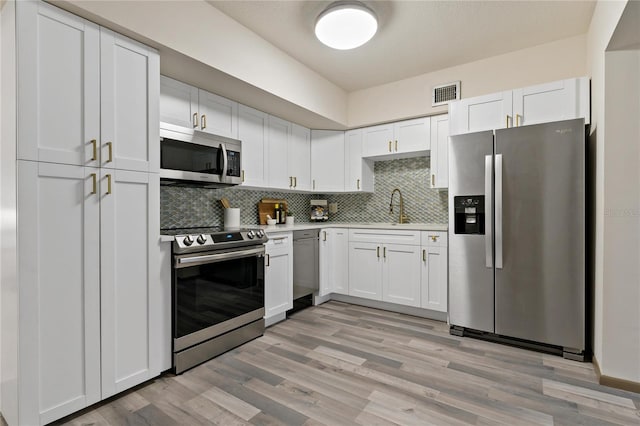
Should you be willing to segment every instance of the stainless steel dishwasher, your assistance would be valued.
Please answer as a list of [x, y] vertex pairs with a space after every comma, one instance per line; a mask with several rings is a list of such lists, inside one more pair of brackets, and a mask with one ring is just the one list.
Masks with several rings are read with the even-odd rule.
[[293, 232], [293, 297], [294, 301], [303, 297], [308, 296], [318, 291], [319, 287], [319, 229], [303, 230]]

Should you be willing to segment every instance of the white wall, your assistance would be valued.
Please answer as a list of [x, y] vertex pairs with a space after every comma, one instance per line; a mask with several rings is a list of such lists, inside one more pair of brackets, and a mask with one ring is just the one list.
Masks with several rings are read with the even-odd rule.
[[528, 86], [562, 79], [587, 75], [586, 56], [586, 35], [581, 35], [489, 58], [379, 86], [350, 93], [348, 97], [348, 127], [359, 127], [376, 123], [406, 118], [447, 112], [447, 106], [431, 108], [431, 91], [433, 86], [458, 80], [461, 80], [461, 95], [465, 98]]
[[599, 1], [596, 6], [587, 36], [587, 65], [591, 79], [591, 119], [590, 152], [595, 158], [595, 235], [594, 244], [595, 248], [594, 269], [595, 292], [594, 309], [594, 329], [593, 344], [594, 354], [602, 369], [606, 370], [606, 361], [603, 357], [603, 298], [604, 200], [604, 181], [605, 177], [604, 162], [605, 126], [604, 84], [605, 66], [605, 50], [619, 21], [627, 1]]
[[603, 266], [602, 313], [603, 317], [602, 332], [601, 368], [604, 375], [640, 383], [640, 87], [640, 50], [627, 51], [608, 51], [605, 55], [605, 112], [604, 175]]

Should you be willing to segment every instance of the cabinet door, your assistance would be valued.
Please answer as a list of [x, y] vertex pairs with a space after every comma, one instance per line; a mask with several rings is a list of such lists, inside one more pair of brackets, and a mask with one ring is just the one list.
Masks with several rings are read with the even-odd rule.
[[363, 157], [371, 157], [391, 154], [393, 151], [393, 124], [386, 124], [369, 127], [363, 129]]
[[383, 248], [383, 254], [384, 272], [382, 292], [382, 300], [386, 302], [398, 303], [403, 305], [419, 307], [421, 302], [420, 297], [420, 288], [421, 284], [420, 275], [420, 246], [396, 245], [387, 244]]
[[288, 158], [288, 174], [292, 177], [293, 189], [308, 191], [311, 187], [311, 172], [310, 163], [311, 159], [310, 130], [296, 124], [292, 124], [292, 130], [291, 137], [289, 141]]
[[376, 300], [382, 300], [382, 268], [383, 264], [382, 259], [382, 248], [380, 244], [372, 243], [349, 243], [349, 295], [359, 297]]
[[293, 186], [288, 171], [288, 151], [289, 139], [291, 136], [291, 123], [273, 116], [268, 116], [268, 138], [267, 149], [265, 154], [267, 175], [268, 176], [267, 183], [270, 188], [289, 189]]
[[373, 192], [374, 188], [374, 168], [373, 161], [363, 159], [363, 129], [356, 129], [345, 132], [345, 191], [352, 192]]
[[512, 107], [512, 91], [506, 91], [493, 94], [460, 100], [449, 104], [450, 135], [462, 134], [466, 133], [510, 127], [513, 125]]
[[160, 121], [186, 128], [199, 128], [198, 99], [198, 88], [161, 75], [160, 80]]
[[513, 91], [513, 108], [515, 125], [520, 126], [585, 117], [587, 124], [589, 119], [589, 111], [588, 78], [579, 79], [570, 79], [519, 89]]
[[148, 172], [158, 172], [159, 165], [159, 57], [156, 51], [106, 29], [100, 28], [101, 46], [101, 167]]
[[318, 130], [313, 130], [311, 144], [311, 169], [312, 181], [311, 190], [316, 191], [339, 192], [344, 191], [344, 131]]
[[17, 87], [18, 104], [17, 127], [19, 140], [17, 150], [18, 159], [80, 165], [99, 166], [98, 152], [94, 153], [94, 145], [100, 142], [100, 46], [98, 26], [43, 2], [24, 2], [16, 4], [17, 36], [17, 72], [19, 77]]
[[430, 148], [430, 121], [429, 117], [424, 117], [416, 119], [397, 122], [393, 124], [394, 130], [394, 137], [392, 149], [394, 153], [418, 153], [422, 152], [426, 153]]
[[265, 318], [284, 313], [293, 307], [293, 270], [291, 234], [285, 236], [273, 236], [266, 245], [265, 280]]
[[422, 269], [421, 274], [422, 286], [421, 284], [422, 296], [421, 307], [424, 308], [442, 312], [447, 312], [447, 294], [448, 290], [447, 271], [447, 248], [440, 246], [428, 246], [422, 248]]
[[267, 139], [268, 115], [260, 111], [241, 105], [239, 107], [239, 124], [238, 126], [239, 138], [242, 142], [242, 151], [241, 156], [243, 185], [250, 186], [267, 187], [267, 177], [265, 173], [265, 151]]
[[18, 160], [18, 206], [19, 216], [18, 275], [20, 282], [20, 334], [18, 351], [20, 355], [19, 372], [19, 402], [20, 424], [46, 424], [83, 408], [100, 400], [100, 299], [99, 194], [93, 192], [93, 176], [97, 177], [98, 169]]
[[348, 258], [349, 254], [348, 237], [348, 229], [336, 228], [329, 228], [320, 231], [320, 239], [319, 243], [320, 249], [320, 284], [319, 295], [324, 296], [331, 293], [348, 294], [348, 282], [349, 278], [348, 271]]
[[238, 103], [228, 99], [200, 89], [198, 97], [200, 120], [200, 130], [209, 133], [235, 139], [238, 139]]
[[431, 116], [431, 156], [430, 163], [431, 181], [430, 183], [432, 188], [448, 188], [448, 152], [449, 124], [448, 115]]
[[156, 312], [159, 308], [156, 295], [161, 291], [158, 273], [159, 245], [159, 176], [155, 174], [118, 170], [102, 169], [100, 182], [101, 214], [101, 297], [102, 385], [102, 397], [106, 398], [147, 380], [161, 372], [154, 369], [154, 353], [152, 349], [158, 347], [156, 334], [158, 329]]

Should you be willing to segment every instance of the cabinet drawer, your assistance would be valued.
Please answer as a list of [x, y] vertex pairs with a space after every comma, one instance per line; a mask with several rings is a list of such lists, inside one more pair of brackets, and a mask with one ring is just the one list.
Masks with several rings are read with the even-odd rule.
[[416, 245], [420, 245], [420, 231], [395, 230], [363, 229], [349, 229], [349, 242], [370, 242], [380, 244], [395, 244]]
[[285, 233], [267, 233], [269, 239], [265, 246], [267, 250], [270, 250], [280, 248], [287, 248], [291, 246], [292, 240], [292, 232], [287, 232]]
[[447, 232], [441, 231], [422, 231], [421, 236], [422, 246], [428, 246], [447, 247]]

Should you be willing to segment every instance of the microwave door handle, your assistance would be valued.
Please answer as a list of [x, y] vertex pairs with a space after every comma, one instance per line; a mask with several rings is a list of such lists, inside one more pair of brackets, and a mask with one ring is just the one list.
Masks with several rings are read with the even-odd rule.
[[221, 175], [221, 179], [222, 181], [226, 180], [228, 168], [228, 163], [227, 152], [226, 147], [224, 143], [221, 143], [220, 146], [221, 151], [222, 149], [223, 166]]

